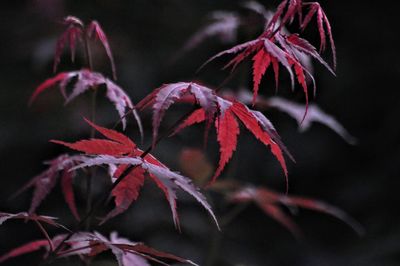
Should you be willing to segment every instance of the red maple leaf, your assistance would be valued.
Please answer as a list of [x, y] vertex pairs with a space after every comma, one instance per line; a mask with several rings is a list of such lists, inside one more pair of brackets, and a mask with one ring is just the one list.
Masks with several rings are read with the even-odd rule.
[[269, 21], [265, 30], [260, 36], [255, 39], [235, 46], [227, 50], [221, 52], [212, 57], [203, 64], [200, 69], [210, 62], [221, 56], [229, 54], [237, 54], [234, 58], [225, 65], [224, 68], [231, 67], [233, 71], [243, 60], [253, 55], [253, 105], [255, 102], [262, 77], [271, 65], [275, 75], [276, 83], [278, 83], [279, 71], [279, 63], [285, 67], [291, 77], [292, 89], [294, 86], [294, 78], [296, 77], [304, 92], [306, 100], [306, 110], [304, 116], [306, 115], [308, 103], [308, 88], [305, 80], [307, 75], [314, 81], [313, 77], [303, 64], [303, 61], [300, 55], [305, 54], [315, 58], [333, 73], [333, 71], [325, 61], [321, 57], [313, 46], [308, 42], [295, 34], [287, 35], [283, 29], [285, 24], [289, 23], [298, 15], [300, 22], [302, 19], [302, 10], [303, 4], [301, 0], [292, 0], [288, 1], [283, 1], [275, 13]]
[[152, 105], [153, 111], [153, 146], [157, 139], [160, 123], [167, 109], [175, 102], [180, 101], [180, 102], [185, 101], [194, 102], [201, 106], [204, 111], [207, 127], [206, 125], [205, 137], [206, 139], [209, 127], [213, 121], [215, 113], [217, 112], [217, 97], [213, 90], [193, 82], [180, 82], [176, 83], [166, 84], [155, 90], [141, 101], [137, 104], [137, 108], [142, 109]]
[[216, 219], [210, 207], [205, 198], [191, 182], [190, 179], [173, 172], [155, 158], [151, 154], [147, 154], [143, 159], [140, 157], [143, 153], [129, 138], [118, 132], [110, 129], [104, 128], [87, 121], [93, 127], [109, 140], [99, 139], [82, 140], [74, 143], [68, 143], [60, 141], [51, 141], [56, 143], [61, 144], [75, 150], [83, 152], [89, 155], [98, 155], [93, 157], [81, 157], [81, 164], [73, 168], [73, 170], [89, 166], [100, 165], [105, 164], [116, 170], [111, 173], [113, 178], [122, 178], [121, 174], [126, 171], [129, 165], [135, 166], [130, 170], [118, 186], [113, 189], [112, 194], [115, 199], [115, 208], [103, 219], [102, 223], [111, 218], [123, 212], [129, 207], [132, 202], [136, 200], [140, 189], [143, 184], [144, 175], [145, 171], [149, 176], [163, 191], [170, 205], [176, 227], [179, 228], [179, 221], [176, 209], [176, 190], [179, 188], [187, 192], [203, 205], [216, 222]]
[[[240, 134], [238, 120], [259, 140], [265, 145], [270, 147], [273, 154], [280, 163], [286, 177], [287, 177], [287, 169], [284, 157], [282, 151], [286, 152], [289, 157], [293, 159], [281, 141], [279, 136], [269, 120], [261, 113], [251, 110], [241, 103], [237, 101], [232, 101], [218, 97], [218, 116], [214, 123], [217, 133], [217, 139], [220, 145], [220, 158], [217, 170], [212, 178], [211, 183], [215, 181], [231, 158], [237, 146], [237, 136]], [[175, 131], [174, 134], [186, 127], [205, 120], [204, 109], [199, 109], [194, 112], [184, 121], [180, 125]]]
[[311, 20], [316, 13], [318, 29], [320, 36], [320, 52], [324, 51], [326, 46], [326, 35], [328, 36], [331, 48], [334, 70], [336, 67], [336, 50], [332, 32], [330, 23], [325, 13], [322, 8], [318, 2], [314, 2], [310, 3], [304, 3], [304, 5], [309, 6], [309, 11], [305, 17], [300, 27], [304, 30], [307, 26]]
[[209, 88], [193, 83], [177, 82], [179, 83], [166, 84], [156, 90], [147, 96], [137, 104], [138, 109], [142, 109], [150, 106], [153, 108], [153, 144], [157, 138], [159, 125], [167, 109], [175, 102], [187, 102], [200, 104], [201, 108], [190, 114], [188, 118], [181, 123], [177, 128], [174, 133], [176, 133], [185, 127], [199, 122], [206, 121], [206, 132], [213, 121], [217, 131], [217, 138], [220, 144], [220, 162], [215, 174], [212, 179], [212, 183], [219, 176], [226, 164], [230, 159], [237, 146], [237, 137], [239, 130], [237, 119], [242, 122], [249, 131], [258, 139], [267, 146], [271, 146], [271, 151], [280, 163], [287, 177], [287, 170], [285, 160], [281, 150], [287, 151], [272, 125], [265, 117], [261, 119], [262, 115], [250, 110], [244, 105], [239, 102], [226, 100], [216, 95], [214, 91]]

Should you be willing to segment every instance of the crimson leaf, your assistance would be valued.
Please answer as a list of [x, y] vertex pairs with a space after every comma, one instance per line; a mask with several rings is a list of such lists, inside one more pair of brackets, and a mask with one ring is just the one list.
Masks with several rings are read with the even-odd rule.
[[145, 171], [150, 177], [163, 191], [170, 205], [174, 220], [175, 225], [179, 228], [179, 222], [176, 210], [176, 190], [179, 188], [187, 192], [203, 205], [216, 222], [216, 219], [210, 207], [205, 198], [191, 182], [188, 178], [173, 172], [155, 158], [150, 154], [146, 155], [143, 160], [141, 157], [142, 153], [131, 140], [122, 134], [110, 129], [103, 128], [88, 121], [92, 126], [110, 140], [97, 139], [83, 140], [73, 143], [68, 143], [60, 141], [53, 141], [53, 142], [64, 145], [72, 149], [84, 152], [89, 155], [98, 155], [94, 157], [81, 157], [82, 164], [75, 166], [72, 170], [88, 166], [107, 164], [116, 170], [111, 172], [113, 178], [122, 178], [121, 175], [126, 169], [129, 164], [135, 166], [122, 181], [119, 185], [114, 188], [112, 194], [115, 198], [115, 209], [110, 212], [103, 221], [103, 222], [112, 217], [125, 211], [133, 201], [137, 199], [141, 187], [143, 183], [143, 175]]
[[[251, 110], [241, 103], [236, 101], [231, 101], [218, 97], [218, 117], [215, 123], [217, 134], [217, 139], [220, 145], [220, 159], [217, 170], [212, 178], [211, 183], [215, 181], [222, 171], [231, 157], [237, 146], [237, 137], [239, 133], [238, 121], [242, 122], [245, 127], [258, 139], [265, 145], [270, 147], [273, 154], [278, 159], [285, 174], [287, 177], [287, 167], [282, 152], [286, 150], [278, 135], [267, 118], [260, 113], [257, 113]], [[174, 133], [178, 132], [184, 128], [193, 124], [201, 122], [205, 120], [205, 115], [203, 109], [199, 109], [194, 112], [184, 121], [177, 128]]]

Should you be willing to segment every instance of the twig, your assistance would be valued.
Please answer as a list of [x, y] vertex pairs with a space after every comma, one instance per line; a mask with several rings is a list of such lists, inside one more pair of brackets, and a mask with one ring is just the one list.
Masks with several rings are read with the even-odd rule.
[[50, 250], [53, 251], [54, 251], [54, 246], [52, 241], [47, 232], [42, 225], [37, 219], [33, 219], [33, 220], [36, 224], [49, 243]]
[[[88, 213], [91, 208], [92, 204], [92, 196], [93, 198], [92, 191], [92, 180], [96, 173], [96, 169], [95, 167], [90, 169], [89, 173], [86, 177], [86, 213]], [[89, 39], [86, 31], [84, 35], [84, 39], [85, 53], [86, 63], [90, 71], [93, 71], [93, 64], [90, 46], [89, 43]], [[95, 123], [96, 117], [96, 110], [97, 90], [97, 86], [92, 89], [94, 90], [92, 94], [91, 103], [91, 120], [94, 124]], [[91, 220], [89, 216], [85, 224], [85, 229], [89, 231]], [[94, 139], [95, 133], [95, 129], [91, 127], [90, 137]]]

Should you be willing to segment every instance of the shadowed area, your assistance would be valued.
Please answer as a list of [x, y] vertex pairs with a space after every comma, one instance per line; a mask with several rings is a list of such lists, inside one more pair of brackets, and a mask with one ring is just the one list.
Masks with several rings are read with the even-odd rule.
[[[361, 1], [319, 1], [330, 20], [337, 50], [337, 72], [335, 77], [315, 61], [313, 69], [317, 84], [316, 98], [310, 100], [342, 124], [349, 133], [357, 139], [357, 145], [351, 145], [322, 124], [314, 123], [307, 131], [299, 133], [297, 121], [276, 109], [263, 111], [273, 124], [296, 162], [287, 159], [289, 175], [289, 194], [319, 199], [340, 208], [364, 226], [366, 234], [361, 238], [342, 222], [327, 215], [302, 209], [293, 218], [305, 237], [300, 242], [284, 227], [266, 215], [253, 203], [245, 207], [219, 233], [206, 212], [187, 195], [179, 193], [178, 209], [182, 233], [175, 230], [171, 213], [163, 195], [152, 182], [146, 181], [138, 200], [123, 214], [94, 229], [106, 235], [115, 230], [122, 236], [189, 259], [203, 265], [398, 265], [400, 258], [400, 217], [397, 204], [399, 200], [400, 127], [398, 123], [400, 112], [398, 81], [400, 66], [397, 7], [395, 2], [368, 4]], [[90, 117], [90, 93], [86, 93], [65, 106], [58, 89], [48, 89], [28, 108], [28, 99], [36, 87], [51, 75], [56, 39], [63, 32], [62, 18], [72, 14], [85, 21], [98, 20], [107, 35], [114, 57], [118, 78], [116, 82], [131, 98], [134, 104], [162, 84], [191, 80], [216, 88], [230, 73], [219, 69], [233, 57], [227, 56], [216, 60], [197, 74], [197, 68], [210, 57], [236, 43], [223, 43], [217, 38], [208, 38], [191, 50], [178, 54], [192, 35], [207, 24], [209, 13], [216, 10], [227, 10], [248, 18], [247, 30], [239, 29], [237, 43], [255, 38], [261, 31], [259, 18], [241, 6], [242, 1], [222, 0], [215, 1], [171, 0], [94, 1], [32, 0], [3, 3], [0, 13], [1, 46], [0, 135], [0, 158], [2, 165], [0, 211], [15, 213], [28, 211], [32, 192], [28, 191], [10, 200], [11, 196], [32, 177], [44, 170], [43, 162], [69, 150], [48, 140], [55, 139], [70, 142], [89, 138], [90, 129], [82, 117]], [[279, 164], [267, 149], [242, 127], [237, 150], [221, 176], [221, 180], [230, 178], [281, 192], [285, 191], [284, 176]], [[182, 171], [178, 158], [185, 147], [203, 148], [204, 124], [186, 129], [177, 135], [161, 142], [154, 151], [155, 156], [174, 170]], [[41, 232], [32, 224], [19, 221], [6, 221], [0, 228], [0, 248], [3, 252], [31, 240], [42, 238]], [[54, 190], [38, 209], [38, 214], [59, 217], [58, 222], [72, 227], [76, 223], [63, 199], [61, 188], [57, 184]], [[111, 129], [120, 117], [106, 98], [106, 89], [101, 87], [98, 94], [96, 123]], [[140, 134], [133, 117], [129, 117], [125, 133], [144, 150], [151, 142], [151, 110], [141, 112], [145, 134], [144, 143], [140, 143]], [[233, 78], [227, 82], [226, 88], [236, 90], [252, 87], [250, 60], [239, 66]], [[282, 67], [278, 96], [304, 104], [305, 98], [299, 85], [291, 92], [289, 76]], [[112, 73], [106, 53], [100, 43], [92, 43], [94, 69], [111, 79]], [[235, 214], [235, 205], [227, 203], [216, 192], [205, 192], [219, 219]], [[59, 67], [61, 71], [78, 70], [85, 62], [81, 49], [78, 45], [75, 63], [71, 62], [69, 52], [63, 53]], [[261, 81], [259, 95], [267, 98], [275, 95], [274, 74], [269, 71]], [[206, 152], [207, 158], [215, 168], [219, 159], [215, 131], [211, 130]], [[167, 112], [159, 131], [163, 132], [189, 108], [176, 106]], [[93, 190], [96, 199], [110, 184], [104, 169], [98, 169]], [[3, 265], [28, 265], [41, 259], [41, 252], [7, 261]], [[85, 205], [85, 179], [75, 178], [76, 201], [80, 207]], [[303, 35], [319, 48], [319, 37], [313, 20]], [[94, 260], [92, 265], [116, 265], [110, 253], [105, 253]], [[73, 258], [58, 260], [54, 265], [69, 265], [79, 263]], [[279, 1], [259, 1], [269, 8], [277, 7]], [[209, 166], [204, 166], [202, 176], [211, 176]], [[97, 215], [101, 218], [112, 208], [111, 204]], [[329, 45], [324, 57], [331, 63]], [[51, 235], [59, 233], [53, 228], [47, 227]], [[297, 25], [290, 25], [289, 30], [297, 29]], [[85, 208], [79, 207], [80, 214]]]

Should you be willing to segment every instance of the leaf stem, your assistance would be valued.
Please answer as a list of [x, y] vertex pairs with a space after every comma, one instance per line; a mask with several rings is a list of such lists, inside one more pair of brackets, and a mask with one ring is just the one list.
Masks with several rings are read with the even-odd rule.
[[[216, 264], [218, 257], [219, 251], [221, 248], [222, 243], [223, 239], [223, 236], [221, 232], [213, 229], [212, 237], [209, 250], [208, 253], [207, 259], [205, 265], [208, 266], [212, 266]], [[227, 226], [241, 213], [249, 206], [249, 203], [243, 203], [237, 205], [219, 219], [219, 221], [221, 228]]]
[[39, 229], [45, 237], [49, 244], [50, 250], [53, 251], [54, 251], [54, 246], [52, 241], [47, 232], [42, 225], [37, 219], [33, 219], [34, 223], [35, 222]]
[[[92, 189], [92, 185], [93, 181], [92, 180], [96, 173], [96, 168], [91, 168], [86, 178], [86, 213], [89, 213], [92, 205], [92, 200], [93, 196]], [[85, 53], [86, 63], [90, 71], [93, 71], [93, 64], [91, 50], [89, 42], [88, 34], [86, 31], [84, 35], [84, 39]], [[97, 87], [93, 87], [93, 91], [91, 101], [91, 121], [95, 124], [96, 116], [96, 111], [97, 91]], [[90, 217], [88, 217], [85, 224], [85, 230], [89, 230], [91, 221]], [[90, 138], [94, 138], [95, 134], [95, 129], [91, 128], [90, 134]]]

